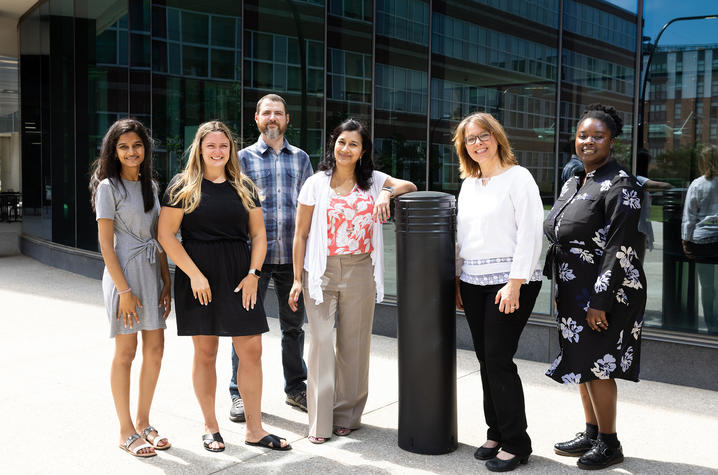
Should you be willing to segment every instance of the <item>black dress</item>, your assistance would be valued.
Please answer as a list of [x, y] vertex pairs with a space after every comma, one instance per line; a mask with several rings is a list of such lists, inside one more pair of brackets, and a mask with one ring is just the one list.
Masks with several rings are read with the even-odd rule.
[[[585, 184], [579, 185], [585, 174], [575, 175], [565, 183], [559, 197], [544, 223], [544, 232], [550, 243], [544, 273], [557, 284], [557, 322], [559, 326], [560, 353], [546, 374], [558, 382], [567, 383], [583, 383], [591, 380], [617, 378], [638, 381], [641, 335], [646, 299], [646, 282], [638, 252], [646, 238], [637, 230], [641, 209], [643, 191], [636, 179], [612, 160], [599, 169], [587, 174]], [[605, 311], [609, 327], [601, 332], [593, 331], [585, 321], [588, 307]]]
[[[250, 263], [249, 236], [249, 214], [233, 187], [228, 181], [217, 183], [202, 179], [202, 195], [199, 206], [192, 212], [184, 215], [181, 225], [182, 244], [190, 257], [209, 282], [212, 300], [207, 306], [202, 305], [194, 298], [189, 277], [177, 266], [175, 274], [174, 290], [178, 335], [197, 335], [242, 336], [259, 334], [269, 331], [259, 291], [254, 309], [248, 311], [243, 308], [241, 292], [235, 293], [234, 289], [247, 275]], [[162, 204], [169, 207], [169, 195], [165, 193]], [[259, 206], [259, 200], [255, 196], [255, 204]]]

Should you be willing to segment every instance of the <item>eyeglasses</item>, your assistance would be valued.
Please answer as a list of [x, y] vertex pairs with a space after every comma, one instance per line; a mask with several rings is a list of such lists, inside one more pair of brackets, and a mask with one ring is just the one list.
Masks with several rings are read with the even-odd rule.
[[485, 132], [479, 135], [471, 136], [470, 136], [465, 139], [465, 144], [468, 145], [473, 145], [480, 141], [484, 143], [488, 142], [491, 139], [492, 135], [490, 132]]

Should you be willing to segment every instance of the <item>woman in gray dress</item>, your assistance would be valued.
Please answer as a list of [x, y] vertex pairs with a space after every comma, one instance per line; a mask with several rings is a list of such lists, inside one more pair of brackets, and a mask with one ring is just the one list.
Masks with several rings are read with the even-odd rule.
[[[103, 139], [100, 155], [94, 165], [90, 185], [92, 204], [96, 214], [101, 252], [105, 263], [103, 278], [104, 299], [110, 326], [110, 336], [115, 339], [115, 352], [111, 368], [111, 388], [120, 426], [120, 448], [135, 456], [148, 457], [156, 455], [155, 450], [168, 449], [171, 445], [167, 438], [162, 436], [149, 424], [149, 413], [160, 369], [163, 352], [165, 321], [170, 311], [170, 278], [167, 259], [155, 238], [159, 213], [158, 188], [153, 179], [151, 141], [145, 127], [133, 118], [116, 121], [110, 128]], [[130, 373], [137, 347], [137, 334], [142, 331], [142, 350], [143, 356], [136, 418], [133, 424], [130, 412]]]

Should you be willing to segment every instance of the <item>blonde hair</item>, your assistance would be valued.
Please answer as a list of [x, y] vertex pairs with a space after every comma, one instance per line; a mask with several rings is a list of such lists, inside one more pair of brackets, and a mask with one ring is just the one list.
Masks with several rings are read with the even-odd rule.
[[456, 129], [452, 140], [457, 154], [459, 158], [459, 164], [460, 178], [475, 177], [482, 177], [481, 166], [470, 157], [465, 145], [465, 132], [469, 124], [475, 124], [491, 134], [496, 140], [498, 144], [498, 154], [501, 166], [514, 165], [518, 164], [510, 145], [506, 134], [503, 127], [491, 114], [481, 112], [474, 113], [464, 118], [459, 124]]
[[201, 143], [206, 135], [213, 132], [221, 132], [229, 139], [230, 145], [229, 159], [225, 166], [225, 171], [227, 179], [236, 191], [246, 209], [250, 210], [256, 207], [255, 199], [259, 198], [259, 193], [251, 179], [242, 173], [240, 167], [237, 155], [237, 145], [229, 128], [223, 123], [219, 121], [211, 121], [200, 124], [193, 141], [188, 151], [188, 161], [183, 171], [179, 174], [179, 178], [172, 183], [168, 190], [171, 205], [175, 206], [181, 203], [182, 208], [186, 214], [193, 212], [199, 205], [201, 198], [201, 186], [204, 175], [204, 166], [201, 155]]
[[699, 169], [701, 174], [710, 179], [718, 175], [718, 146], [714, 145], [707, 145], [702, 151], [699, 157]]

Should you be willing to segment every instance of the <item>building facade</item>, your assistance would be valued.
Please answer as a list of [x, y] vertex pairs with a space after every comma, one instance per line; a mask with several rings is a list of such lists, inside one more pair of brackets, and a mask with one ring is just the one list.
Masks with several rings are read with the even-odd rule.
[[[92, 273], [82, 259], [97, 259], [96, 225], [89, 201], [88, 174], [106, 129], [118, 118], [132, 116], [149, 126], [157, 145], [154, 160], [162, 186], [183, 166], [184, 154], [200, 122], [218, 118], [230, 126], [244, 145], [254, 142], [258, 134], [253, 118], [257, 98], [274, 91], [287, 99], [291, 120], [288, 139], [307, 151], [316, 165], [329, 133], [341, 120], [352, 115], [371, 128], [378, 168], [416, 183], [419, 188], [457, 194], [459, 189], [458, 160], [451, 146], [452, 131], [462, 117], [473, 111], [491, 111], [505, 126], [519, 162], [534, 174], [547, 210], [558, 194], [560, 170], [570, 157], [576, 121], [585, 105], [599, 101], [618, 108], [626, 125], [613, 151], [617, 159], [636, 172], [638, 103], [645, 49], [641, 43], [644, 1], [564, 0], [485, 0], [463, 1], [415, 0], [258, 0], [199, 2], [192, 0], [52, 0], [37, 3], [19, 22], [22, 145], [23, 239], [25, 252], [85, 273]], [[684, 255], [679, 257], [674, 227], [688, 184], [699, 175], [697, 169], [689, 169], [671, 182], [678, 191], [655, 194], [649, 218], [657, 243], [646, 257], [649, 291], [646, 338], [694, 351], [718, 348], [718, 340], [706, 323], [718, 308], [706, 295], [710, 290]], [[656, 49], [646, 104], [644, 142], [660, 171], [666, 152], [688, 143], [697, 154], [698, 144], [716, 144], [716, 82], [714, 48]], [[523, 355], [545, 361], [552, 359], [557, 346], [550, 284], [546, 281], [537, 304]], [[385, 225], [388, 306], [378, 312], [391, 312], [394, 278], [393, 225]], [[673, 130], [673, 136], [656, 136], [660, 123]], [[695, 123], [682, 124], [690, 110]], [[703, 77], [694, 88], [690, 74]]]

